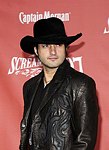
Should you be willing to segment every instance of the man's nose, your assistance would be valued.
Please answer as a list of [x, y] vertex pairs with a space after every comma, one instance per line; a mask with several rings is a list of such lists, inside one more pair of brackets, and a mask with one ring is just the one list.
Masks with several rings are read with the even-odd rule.
[[50, 45], [50, 54], [55, 55], [56, 53], [56, 45]]

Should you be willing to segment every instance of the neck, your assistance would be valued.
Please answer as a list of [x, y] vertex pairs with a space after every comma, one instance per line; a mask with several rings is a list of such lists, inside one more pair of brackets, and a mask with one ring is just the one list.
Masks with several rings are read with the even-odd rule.
[[49, 82], [50, 84], [50, 82], [53, 78], [57, 70], [57, 68], [51, 69], [44, 68], [44, 83], [46, 86]]

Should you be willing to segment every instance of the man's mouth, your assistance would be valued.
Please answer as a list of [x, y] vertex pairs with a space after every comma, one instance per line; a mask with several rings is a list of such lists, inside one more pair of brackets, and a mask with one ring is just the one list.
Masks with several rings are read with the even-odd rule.
[[58, 59], [58, 57], [48, 57], [49, 60], [54, 61]]

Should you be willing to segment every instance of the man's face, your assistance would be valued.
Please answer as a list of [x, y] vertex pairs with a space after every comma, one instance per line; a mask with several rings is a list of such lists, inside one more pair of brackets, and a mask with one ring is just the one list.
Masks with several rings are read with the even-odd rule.
[[51, 69], [56, 68], [58, 68], [63, 62], [66, 56], [66, 51], [65, 53], [66, 49], [65, 51], [65, 45], [63, 44], [38, 44], [38, 52], [37, 50], [38, 56], [44, 67], [51, 68]]

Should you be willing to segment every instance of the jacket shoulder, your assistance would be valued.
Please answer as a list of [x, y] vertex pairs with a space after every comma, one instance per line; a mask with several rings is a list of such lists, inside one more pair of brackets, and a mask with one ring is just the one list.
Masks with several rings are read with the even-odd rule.
[[36, 86], [38, 83], [39, 80], [40, 82], [41, 74], [41, 73], [32, 78], [26, 81], [23, 86], [23, 92], [24, 102], [26, 106], [28, 105], [30, 100], [31, 100], [32, 96], [33, 95], [36, 88]]
[[39, 73], [39, 74], [31, 78], [24, 83], [24, 86], [31, 86], [35, 84], [39, 79], [40, 78], [42, 73]]
[[89, 83], [90, 84], [95, 84], [95, 82], [93, 78], [86, 74], [78, 71], [72, 68], [71, 67], [70, 71], [72, 79], [72, 81], [73, 81], [79, 84]]

